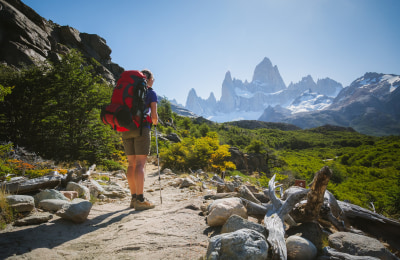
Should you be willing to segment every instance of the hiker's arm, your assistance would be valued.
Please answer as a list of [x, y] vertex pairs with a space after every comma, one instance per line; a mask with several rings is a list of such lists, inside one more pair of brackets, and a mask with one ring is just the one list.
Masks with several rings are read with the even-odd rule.
[[151, 108], [151, 117], [153, 125], [157, 125], [158, 121], [157, 105], [157, 102], [153, 102], [150, 104]]

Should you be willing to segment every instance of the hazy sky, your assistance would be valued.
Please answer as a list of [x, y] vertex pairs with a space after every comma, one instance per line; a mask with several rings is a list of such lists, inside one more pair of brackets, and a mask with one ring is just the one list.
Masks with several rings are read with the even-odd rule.
[[135, 0], [21, 0], [35, 10], [39, 15], [58, 24], [71, 26], [82, 32], [97, 34], [104, 38], [112, 50], [112, 61], [128, 70], [149, 68], [155, 75], [154, 88], [159, 95], [175, 100], [184, 105], [190, 89], [194, 88], [199, 96], [207, 99], [212, 91], [218, 101], [220, 99], [222, 82], [227, 71], [236, 79], [251, 81], [255, 67], [267, 56], [277, 67], [286, 85], [299, 82], [304, 76], [311, 75], [315, 81], [328, 77], [348, 86], [352, 81], [368, 72], [400, 74], [400, 0], [143, 0], [139, 1]]

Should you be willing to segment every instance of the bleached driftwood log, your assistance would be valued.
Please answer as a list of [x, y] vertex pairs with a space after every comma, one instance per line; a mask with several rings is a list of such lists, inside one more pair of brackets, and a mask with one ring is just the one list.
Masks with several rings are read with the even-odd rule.
[[262, 204], [261, 203], [254, 195], [250, 190], [250, 189], [245, 186], [246, 185], [242, 185], [238, 188], [238, 192], [241, 198], [243, 198], [258, 204]]
[[37, 191], [41, 189], [49, 189], [54, 188], [61, 184], [63, 177], [62, 175], [58, 175], [54, 176], [45, 176], [33, 179], [17, 181], [15, 182], [7, 182], [2, 184], [1, 187], [3, 189], [7, 192], [13, 194], [26, 194], [28, 193]]
[[269, 182], [268, 190], [263, 191], [267, 192], [272, 204], [272, 209], [268, 211], [264, 218], [264, 224], [269, 233], [267, 240], [271, 246], [272, 252], [272, 259], [287, 259], [287, 250], [284, 236], [285, 234], [285, 229], [284, 222], [289, 216], [289, 212], [293, 209], [294, 205], [304, 197], [308, 192], [308, 190], [300, 190], [292, 194], [288, 197], [286, 201], [283, 201], [276, 197], [275, 192], [275, 174]]
[[214, 200], [228, 198], [236, 197], [240, 197], [238, 193], [236, 192], [231, 192], [229, 193], [221, 193], [206, 195], [204, 197], [205, 200]]
[[338, 260], [379, 260], [379, 258], [368, 256], [355, 256], [345, 253], [340, 252], [334, 249], [329, 247], [326, 247], [322, 250], [324, 251], [324, 255], [318, 258], [318, 260], [329, 260], [333, 259]]
[[320, 215], [320, 211], [322, 206], [324, 202], [324, 197], [327, 185], [329, 181], [332, 174], [331, 170], [326, 166], [325, 166], [316, 173], [312, 182], [309, 186], [310, 186], [310, 190], [307, 195], [307, 199], [306, 203], [299, 204], [292, 213], [294, 218], [297, 222], [301, 222], [301, 223], [314, 221], [319, 219]]
[[39, 191], [45, 189], [50, 189], [55, 188], [60, 185], [65, 186], [70, 181], [78, 182], [84, 179], [88, 179], [95, 170], [96, 165], [92, 165], [87, 171], [85, 168], [80, 168], [73, 170], [69, 171], [66, 176], [57, 174], [45, 176], [40, 177], [32, 179], [26, 179], [26, 178], [15, 181], [8, 182], [4, 182], [0, 184], [0, 188], [4, 189], [7, 192], [13, 194], [25, 194]]
[[338, 201], [339, 206], [343, 211], [343, 216], [345, 220], [347, 229], [352, 232], [352, 227], [355, 227], [388, 243], [392, 247], [400, 252], [400, 222], [396, 220], [388, 218], [382, 215], [373, 212], [356, 205], [342, 201]]
[[245, 207], [246, 207], [248, 216], [250, 216], [256, 218], [260, 220], [264, 219], [265, 216], [269, 210], [272, 210], [273, 206], [273, 205], [269, 203], [267, 204], [258, 204], [241, 197], [242, 202]]

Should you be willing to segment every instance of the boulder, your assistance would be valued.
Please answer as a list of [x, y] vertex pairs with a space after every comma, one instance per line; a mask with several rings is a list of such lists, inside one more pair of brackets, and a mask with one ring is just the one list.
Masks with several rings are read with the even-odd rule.
[[240, 230], [230, 233], [223, 234], [212, 237], [209, 243], [207, 250], [206, 259], [210, 259], [214, 260], [221, 259], [239, 260], [246, 259], [256, 260], [260, 259], [267, 259], [268, 255], [268, 244], [265, 239], [263, 235], [253, 230], [247, 229], [240, 229]]
[[318, 249], [322, 249], [323, 246], [322, 243], [323, 232], [321, 228], [318, 223], [312, 222], [306, 222], [297, 226], [293, 226], [289, 228], [285, 233], [289, 236], [297, 235], [302, 237], [312, 242]]
[[210, 226], [221, 226], [225, 224], [229, 217], [233, 215], [237, 215], [243, 218], [248, 219], [247, 211], [242, 202], [240, 198], [227, 198], [225, 199], [219, 199], [214, 201], [209, 207], [208, 211], [209, 213], [207, 217], [207, 224]]
[[170, 133], [172, 134], [168, 134], [168, 135], [164, 137], [167, 139], [172, 142], [177, 143], [181, 142], [181, 140], [179, 136], [175, 133]]
[[340, 252], [346, 253], [351, 255], [364, 256], [369, 256], [376, 257], [383, 260], [394, 260], [399, 258], [395, 256], [377, 239], [361, 235], [347, 232], [337, 232], [329, 236], [329, 246], [335, 249]]
[[237, 215], [231, 215], [221, 229], [221, 233], [227, 233], [234, 232], [236, 231], [244, 228], [256, 231], [265, 236], [266, 237], [268, 236], [267, 231], [264, 226], [247, 220]]
[[57, 212], [56, 211], [56, 215], [64, 219], [66, 219], [76, 223], [83, 223], [87, 218], [90, 212], [92, 205], [89, 201], [80, 199], [75, 199], [77, 200], [72, 201], [72, 203], [65, 204], [62, 209]]
[[65, 196], [64, 196], [62, 192], [52, 189], [47, 189], [37, 193], [34, 197], [35, 201], [35, 205], [39, 205], [40, 201], [47, 199], [56, 199], [60, 200], [69, 201], [69, 199]]
[[17, 212], [31, 212], [35, 207], [34, 199], [32, 196], [24, 195], [10, 195], [6, 197], [7, 202], [11, 208]]
[[317, 255], [317, 249], [313, 243], [305, 238], [298, 236], [291, 236], [286, 239], [287, 254], [287, 259], [292, 260], [307, 260], [314, 259]]
[[42, 209], [48, 211], [55, 212], [63, 208], [64, 205], [69, 204], [69, 202], [64, 200], [56, 199], [47, 199], [40, 201], [38, 206]]

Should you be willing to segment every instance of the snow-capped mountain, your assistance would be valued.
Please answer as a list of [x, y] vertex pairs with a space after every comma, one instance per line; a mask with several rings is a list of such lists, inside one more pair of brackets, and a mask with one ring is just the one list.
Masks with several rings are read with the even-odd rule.
[[367, 73], [365, 75], [357, 79], [339, 93], [329, 106], [319, 110], [301, 113], [283, 114], [279, 111], [273, 110], [265, 110], [263, 116], [259, 119], [267, 122], [269, 118], [276, 120], [279, 115], [279, 122], [291, 123], [302, 128], [308, 128], [315, 127], [327, 124], [351, 127], [359, 132], [372, 135], [400, 135], [400, 76], [391, 74]]
[[359, 132], [372, 135], [400, 135], [400, 76], [391, 74], [368, 73], [352, 82], [349, 86], [344, 88], [341, 84], [329, 78], [319, 79], [316, 83], [310, 75], [303, 77], [299, 83], [291, 83], [286, 87], [279, 73], [277, 66], [273, 66], [267, 57], [261, 63], [257, 65], [251, 82], [243, 81], [233, 78], [228, 70], [223, 81], [221, 99], [217, 101], [213, 93], [205, 100], [197, 96], [194, 89], [190, 91], [186, 104], [186, 108], [203, 117], [216, 122], [223, 122], [243, 120], [257, 120], [269, 122], [280, 122], [292, 124], [302, 128], [309, 128], [321, 126], [327, 124], [353, 128]]
[[[340, 91], [343, 88], [341, 84], [329, 78], [318, 80], [316, 84], [311, 76], [307, 76], [297, 83], [291, 83], [287, 88], [280, 74], [277, 66], [273, 66], [271, 62], [268, 58], [264, 58], [261, 63], [256, 66], [251, 82], [243, 81], [232, 77], [229, 71], [226, 74], [222, 85], [221, 98], [218, 102], [212, 92], [207, 100], [198, 97], [194, 89], [190, 90], [185, 107], [189, 110], [212, 121], [221, 122], [240, 120], [248, 119], [246, 120], [258, 119], [263, 113], [266, 108], [271, 107], [279, 106], [283, 108], [287, 108], [293, 113], [305, 111], [311, 111], [329, 106], [332, 100]], [[297, 100], [301, 98], [304, 100]]]

